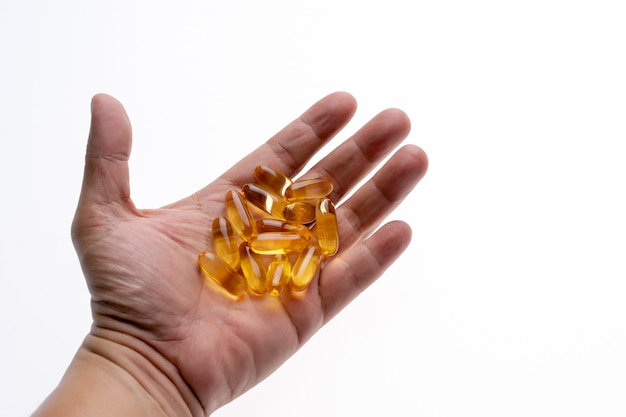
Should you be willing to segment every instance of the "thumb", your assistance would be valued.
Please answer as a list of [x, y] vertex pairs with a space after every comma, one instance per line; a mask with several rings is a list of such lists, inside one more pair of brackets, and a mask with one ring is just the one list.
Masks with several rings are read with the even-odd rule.
[[72, 224], [72, 238], [76, 247], [82, 246], [83, 240], [93, 232], [93, 227], [99, 227], [109, 225], [111, 219], [137, 212], [130, 198], [128, 160], [130, 155], [132, 134], [129, 120], [123, 106], [114, 98], [100, 93], [92, 99], [91, 109], [92, 117], [86, 153], [83, 182], [77, 209]]
[[91, 123], [86, 154], [84, 174], [79, 207], [86, 205], [109, 205], [116, 202], [125, 205], [130, 204], [130, 192], [128, 162], [131, 150], [132, 134], [130, 122], [126, 113], [121, 103], [112, 97], [104, 94], [99, 94], [93, 97], [91, 105]]

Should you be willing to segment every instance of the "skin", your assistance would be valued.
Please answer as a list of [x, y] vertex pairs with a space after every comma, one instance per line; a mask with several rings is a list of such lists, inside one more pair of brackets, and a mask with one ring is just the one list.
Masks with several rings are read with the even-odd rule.
[[[128, 161], [131, 149], [131, 126], [122, 105], [112, 97], [101, 94], [92, 99], [92, 120], [87, 149], [83, 186], [72, 229], [72, 237], [91, 295], [93, 325], [60, 383], [34, 414], [38, 416], [111, 415], [206, 416], [259, 383], [295, 353], [307, 340], [375, 280], [396, 260], [409, 244], [412, 229], [403, 221], [395, 221], [379, 226], [427, 172], [427, 155], [415, 145], [399, 146], [411, 130], [407, 114], [395, 108], [382, 111], [307, 172], [300, 172], [306, 162], [346, 125], [356, 110], [356, 101], [348, 93], [338, 92], [324, 97], [303, 114], [207, 186], [187, 198], [159, 209], [137, 209], [130, 198]], [[268, 165], [292, 177], [329, 177], [335, 185], [331, 198], [336, 203], [341, 247], [303, 293], [286, 292], [279, 297], [258, 297], [247, 295], [237, 301], [211, 281], [203, 278], [195, 260], [201, 251], [211, 250], [210, 233], [211, 219], [224, 214], [224, 194], [251, 181], [255, 165]], [[343, 197], [397, 147], [395, 154], [347, 199]]]

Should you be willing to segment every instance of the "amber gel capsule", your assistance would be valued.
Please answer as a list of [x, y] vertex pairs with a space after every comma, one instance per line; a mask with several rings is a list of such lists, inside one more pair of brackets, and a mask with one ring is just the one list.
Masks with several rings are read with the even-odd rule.
[[288, 283], [291, 273], [291, 265], [287, 256], [279, 254], [272, 260], [268, 268], [267, 275], [267, 293], [272, 296], [278, 296], [284, 292], [284, 290]]
[[249, 290], [257, 294], [264, 294], [267, 289], [267, 278], [264, 264], [261, 256], [252, 251], [246, 242], [245, 242], [240, 245], [239, 250], [241, 261], [240, 260], [241, 269], [247, 281]]
[[290, 287], [295, 291], [302, 291], [308, 287], [314, 277], [320, 263], [322, 254], [321, 250], [317, 245], [312, 245], [300, 254], [293, 265], [291, 278], [289, 282]]
[[263, 165], [255, 167], [254, 176], [257, 183], [267, 189], [279, 196], [284, 196], [286, 188], [293, 182], [287, 176], [272, 168]]
[[316, 225], [318, 244], [325, 255], [333, 255], [337, 252], [339, 244], [338, 226], [334, 206], [331, 200], [327, 198], [319, 199], [316, 209]]
[[240, 260], [239, 250], [235, 233], [228, 219], [222, 216], [217, 216], [212, 223], [212, 232], [215, 249], [215, 253], [233, 269], [238, 269]]
[[235, 190], [230, 190], [226, 193], [225, 202], [227, 215], [233, 228], [244, 240], [248, 240], [252, 235], [256, 233], [254, 219], [246, 205], [246, 202], [241, 194]]
[[311, 238], [311, 232], [305, 225], [296, 223], [291, 223], [283, 220], [271, 218], [262, 218], [256, 221], [256, 228], [258, 233], [267, 232], [286, 232], [298, 234], [308, 240]]
[[240, 297], [245, 294], [247, 287], [245, 278], [232, 268], [214, 253], [208, 252], [202, 252], [198, 257], [198, 263], [203, 273], [214, 281], [235, 297]]
[[279, 218], [283, 218], [283, 210], [286, 202], [283, 198], [260, 186], [255, 184], [246, 184], [242, 187], [242, 191], [246, 199], [253, 204], [273, 216]]
[[286, 232], [262, 232], [252, 237], [248, 242], [250, 247], [255, 253], [262, 254], [284, 254], [296, 252], [300, 252], [306, 248], [307, 244], [307, 239], [300, 235]]
[[310, 199], [317, 199], [326, 197], [333, 191], [333, 183], [328, 178], [310, 178], [306, 179], [298, 180], [289, 185], [285, 191], [285, 197], [291, 201], [298, 201]]
[[282, 213], [282, 217], [286, 220], [290, 222], [304, 224], [312, 223], [315, 219], [315, 206], [312, 205], [306, 202], [292, 202], [287, 204], [284, 208]]

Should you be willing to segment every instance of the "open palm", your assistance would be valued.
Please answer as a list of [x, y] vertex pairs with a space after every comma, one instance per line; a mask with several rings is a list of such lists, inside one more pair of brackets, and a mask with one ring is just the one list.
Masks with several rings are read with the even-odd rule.
[[335, 183], [331, 199], [336, 202], [341, 249], [325, 266], [306, 291], [299, 293], [287, 292], [279, 297], [259, 297], [247, 295], [238, 301], [229, 297], [211, 281], [203, 279], [196, 262], [199, 252], [213, 249], [209, 240], [211, 219], [224, 214], [224, 198], [226, 191], [252, 181], [255, 165], [268, 165], [294, 178], [317, 151], [344, 127], [356, 110], [355, 100], [347, 93], [334, 93], [317, 102], [301, 116], [206, 187], [180, 201], [159, 209], [143, 210], [135, 207], [130, 197], [128, 166], [131, 144], [130, 124], [121, 104], [111, 97], [99, 94], [92, 101], [92, 124], [87, 152], [83, 187], [73, 226], [73, 237], [92, 297], [93, 333], [105, 338], [130, 337], [154, 349], [173, 366], [208, 413], [233, 399], [262, 380], [286, 360], [314, 333], [379, 276], [399, 256], [409, 243], [411, 232], [406, 222], [396, 221], [377, 227], [413, 188], [426, 171], [427, 161], [424, 153], [413, 144], [402, 147], [364, 185], [343, 202], [342, 198], [407, 136], [411, 124], [404, 113], [394, 109], [383, 111], [325, 157], [303, 176], [327, 176]]

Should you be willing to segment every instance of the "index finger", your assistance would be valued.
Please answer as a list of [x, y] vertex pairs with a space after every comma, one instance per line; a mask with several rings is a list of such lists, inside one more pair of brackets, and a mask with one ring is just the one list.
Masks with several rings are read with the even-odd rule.
[[235, 185], [240, 185], [251, 181], [254, 168], [258, 165], [267, 165], [290, 177], [294, 176], [313, 156], [349, 122], [356, 110], [356, 101], [349, 93], [337, 92], [324, 97], [313, 105], [300, 116], [254, 151], [245, 157], [222, 175], [221, 179]]

